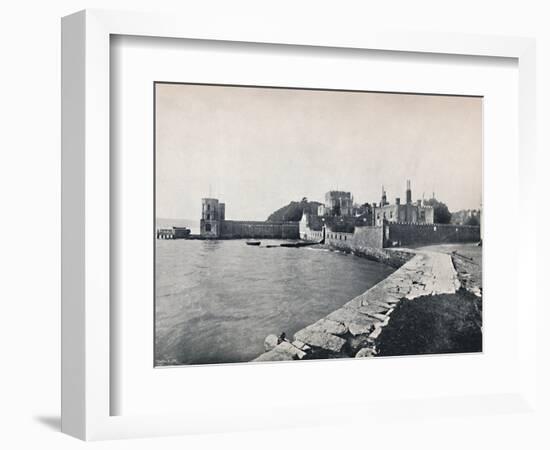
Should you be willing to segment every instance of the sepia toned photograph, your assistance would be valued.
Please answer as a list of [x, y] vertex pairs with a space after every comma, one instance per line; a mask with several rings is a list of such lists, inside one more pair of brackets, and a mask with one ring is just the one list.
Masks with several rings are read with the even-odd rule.
[[473, 353], [482, 351], [483, 97], [251, 86], [214, 85], [156, 82], [154, 88], [155, 225], [154, 364], [158, 367], [233, 363]]

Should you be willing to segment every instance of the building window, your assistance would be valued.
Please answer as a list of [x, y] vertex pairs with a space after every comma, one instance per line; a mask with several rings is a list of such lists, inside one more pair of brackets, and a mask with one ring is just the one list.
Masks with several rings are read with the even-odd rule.
[[210, 204], [207, 205], [207, 210], [210, 211]]
[[207, 220], [210, 220], [210, 214], [207, 214]]
[[211, 224], [207, 223], [206, 225], [205, 223], [205, 230], [206, 232], [210, 232], [211, 230]]

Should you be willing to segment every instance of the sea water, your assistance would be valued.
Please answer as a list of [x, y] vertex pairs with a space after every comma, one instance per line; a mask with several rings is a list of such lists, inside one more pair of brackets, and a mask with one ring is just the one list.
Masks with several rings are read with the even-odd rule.
[[156, 240], [155, 292], [155, 360], [157, 365], [228, 363], [249, 361], [262, 354], [264, 339], [269, 334], [280, 335], [283, 331], [290, 338], [297, 331], [327, 315], [389, 275], [394, 269], [382, 264], [351, 255], [311, 247], [295, 248], [267, 248], [266, 245], [278, 245], [281, 241], [262, 241], [261, 247], [247, 246], [245, 240]]

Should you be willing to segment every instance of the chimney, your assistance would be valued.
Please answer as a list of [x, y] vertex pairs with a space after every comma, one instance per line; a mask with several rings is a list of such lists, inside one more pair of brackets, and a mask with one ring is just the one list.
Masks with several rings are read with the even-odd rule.
[[386, 191], [384, 190], [384, 186], [382, 186], [382, 194], [381, 201], [380, 205], [383, 206], [387, 204], [387, 200]]
[[398, 205], [400, 205], [400, 199], [398, 196], [395, 200], [395, 204]]
[[419, 199], [417, 201], [417, 206], [420, 207], [422, 206], [422, 201], [423, 200]]
[[407, 205], [412, 203], [412, 197], [411, 184], [410, 180], [407, 180], [406, 200]]

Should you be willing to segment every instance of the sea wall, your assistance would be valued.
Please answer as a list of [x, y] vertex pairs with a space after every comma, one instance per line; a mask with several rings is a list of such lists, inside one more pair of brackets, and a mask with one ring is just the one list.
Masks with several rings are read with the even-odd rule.
[[300, 238], [304, 240], [319, 240], [325, 237], [325, 242], [337, 245], [341, 243], [349, 244], [353, 247], [368, 247], [373, 248], [402, 247], [446, 243], [456, 243], [477, 242], [481, 241], [480, 227], [476, 226], [441, 224], [423, 224], [386, 222], [379, 226], [356, 226], [353, 232], [344, 232], [332, 230], [328, 227], [322, 228], [321, 222], [305, 215], [300, 222], [299, 231]]
[[480, 242], [480, 227], [476, 226], [441, 224], [415, 224], [393, 223], [388, 223], [384, 226], [387, 227], [384, 246], [402, 246], [435, 244], [444, 243], [455, 243], [476, 242]]
[[419, 297], [438, 294], [454, 294], [461, 286], [450, 256], [442, 253], [420, 252], [411, 255], [410, 259], [392, 274], [373, 287], [322, 319], [295, 333], [292, 339], [282, 341], [275, 336], [268, 336], [264, 344], [266, 351], [254, 361], [278, 361], [285, 360], [372, 356], [376, 354], [376, 345], [383, 328], [387, 326], [398, 303]]
[[253, 221], [241, 221], [225, 220], [221, 222], [220, 238], [225, 239], [248, 238], [299, 239], [299, 222], [275, 222]]
[[354, 233], [336, 232], [326, 229], [325, 238], [325, 243], [336, 244], [344, 243], [348, 244], [352, 247], [359, 248], [357, 247], [383, 248], [384, 238], [384, 228], [381, 226], [365, 226], [361, 227], [356, 227]]
[[385, 264], [392, 267], [396, 268], [400, 267], [412, 258], [413, 254], [407, 250], [395, 249], [377, 248], [368, 246], [356, 245], [352, 243], [334, 241], [330, 241], [324, 245], [326, 248], [354, 254], [354, 255]]
[[[412, 257], [412, 253], [406, 250], [390, 249], [383, 248], [384, 235], [383, 237], [384, 228], [374, 226], [356, 227], [354, 233], [337, 232], [326, 230], [324, 247], [329, 249], [341, 251], [349, 253], [391, 266], [398, 269]], [[306, 234], [307, 240], [318, 241], [322, 239], [323, 235], [322, 231], [309, 230]]]

